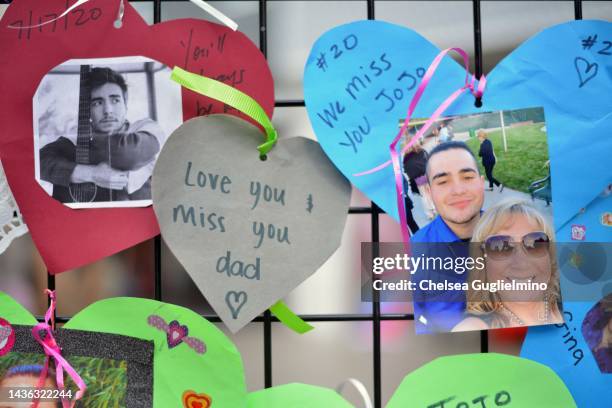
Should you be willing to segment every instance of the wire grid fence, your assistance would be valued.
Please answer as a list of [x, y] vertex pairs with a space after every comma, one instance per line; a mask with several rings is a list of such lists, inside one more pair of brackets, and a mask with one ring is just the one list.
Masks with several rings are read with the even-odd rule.
[[[373, 402], [375, 408], [382, 408], [381, 335], [381, 321], [414, 320], [414, 314], [382, 314], [378, 291], [372, 290], [371, 314], [343, 314], [299, 315], [302, 319], [308, 322], [354, 322], [365, 321], [372, 322], [372, 336]], [[272, 360], [273, 356], [272, 337], [272, 324], [280, 322], [267, 311], [252, 321], [263, 323], [264, 367], [264, 384], [266, 388], [272, 387]], [[475, 68], [476, 78], [481, 76], [483, 63], [481, 25], [481, 0], [472, 0]], [[350, 206], [348, 214], [369, 214], [371, 219], [371, 242], [380, 242], [379, 215], [384, 212], [375, 204], [360, 207]], [[163, 301], [162, 284], [162, 269], [161, 265], [162, 249], [161, 236], [154, 237], [154, 300]], [[267, 2], [272, 1], [291, 1], [289, 0], [258, 0], [259, 34], [260, 51], [267, 57]], [[160, 23], [162, 19], [162, 9], [163, 3], [174, 2], [185, 2], [189, 0], [153, 0], [153, 15], [154, 23]], [[275, 107], [305, 107], [305, 100], [275, 100]], [[367, 18], [371, 20], [375, 19], [376, 0], [362, 0], [367, 9]], [[480, 351], [484, 353], [488, 352], [489, 340], [487, 331], [480, 331]], [[574, 8], [574, 19], [582, 19], [582, 0], [573, 0]], [[47, 273], [48, 289], [55, 290], [55, 276]], [[211, 322], [221, 322], [220, 318], [216, 315], [202, 315]], [[57, 317], [57, 322], [66, 323], [71, 317]], [[130, 0], [134, 2], [150, 2], [150, 0]], [[476, 100], [476, 106], [480, 106], [480, 101]], [[4, 0], [0, 3], [10, 3], [10, 1]]]

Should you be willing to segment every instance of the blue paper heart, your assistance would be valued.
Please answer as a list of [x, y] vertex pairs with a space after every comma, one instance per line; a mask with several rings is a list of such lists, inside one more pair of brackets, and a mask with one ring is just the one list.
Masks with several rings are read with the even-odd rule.
[[[612, 24], [604, 21], [573, 21], [546, 29], [523, 44], [505, 59], [487, 76], [488, 82], [481, 108], [475, 108], [473, 96], [465, 93], [443, 115], [451, 115], [542, 106], [545, 111], [550, 152], [555, 225], [558, 230], [592, 200], [612, 181], [609, 163], [612, 122], [612, 58], [609, 46], [612, 39]], [[309, 117], [320, 144], [341, 172], [358, 188], [390, 215], [398, 219], [392, 166], [373, 174], [357, 178], [354, 174], [375, 167], [389, 159], [389, 145], [398, 132], [398, 120], [405, 118], [408, 105], [424, 72], [440, 50], [413, 30], [380, 21], [360, 21], [333, 28], [316, 41], [307, 60], [304, 77], [304, 92]], [[462, 86], [465, 80], [465, 70], [450, 58], [445, 58], [436, 72], [414, 114], [415, 118], [429, 117], [445, 98]], [[597, 36], [597, 42], [589, 48], [582, 42], [589, 37]]]
[[[529, 328], [521, 352], [521, 357], [528, 358], [549, 366], [558, 374], [567, 386], [579, 407], [600, 408], [610, 408], [610, 389], [612, 389], [612, 373], [602, 374], [592, 350], [601, 339], [597, 335], [597, 330], [591, 330], [589, 325], [584, 323], [585, 317], [594, 306], [594, 302], [565, 302], [564, 307], [565, 324]], [[590, 337], [585, 337], [585, 333], [589, 336], [595, 337], [595, 341]]]

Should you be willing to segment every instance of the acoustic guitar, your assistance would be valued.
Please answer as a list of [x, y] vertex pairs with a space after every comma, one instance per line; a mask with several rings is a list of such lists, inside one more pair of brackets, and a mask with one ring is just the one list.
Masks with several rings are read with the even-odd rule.
[[[76, 150], [75, 160], [77, 164], [90, 165], [90, 145], [92, 138], [92, 128], [90, 119], [91, 115], [91, 91], [89, 81], [89, 74], [91, 71], [91, 66], [87, 65], [81, 65], [80, 72], [80, 81], [79, 100], [78, 123]], [[69, 186], [69, 192], [72, 202], [83, 203], [93, 202], [96, 198], [98, 188], [96, 184], [91, 182], [85, 183], [71, 183]]]

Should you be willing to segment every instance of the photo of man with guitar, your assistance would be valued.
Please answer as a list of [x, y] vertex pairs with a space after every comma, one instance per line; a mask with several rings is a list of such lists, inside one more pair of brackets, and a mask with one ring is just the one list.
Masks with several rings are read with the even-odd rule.
[[[53, 141], [42, 146], [39, 151], [39, 176], [41, 180], [52, 184], [52, 197], [61, 202], [76, 208], [100, 206], [87, 204], [112, 203], [106, 206], [134, 206], [151, 204], [151, 176], [155, 161], [167, 135], [152, 117], [132, 121], [128, 120], [128, 86], [123, 74], [107, 66], [80, 65], [79, 82], [79, 101], [76, 143], [68, 137], [61, 135]], [[141, 63], [143, 73], [154, 70], [153, 62]], [[155, 89], [148, 89], [146, 95], [155, 97]], [[149, 116], [156, 116], [156, 109], [149, 109]], [[146, 80], [148, 87], [156, 81]], [[150, 100], [145, 102], [150, 108], [152, 104]]]

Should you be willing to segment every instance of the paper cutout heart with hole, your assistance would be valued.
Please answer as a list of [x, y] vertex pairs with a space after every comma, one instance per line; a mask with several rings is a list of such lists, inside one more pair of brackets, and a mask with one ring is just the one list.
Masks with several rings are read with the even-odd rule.
[[486, 406], [549, 407], [576, 407], [574, 400], [562, 381], [551, 369], [539, 363], [509, 355], [490, 353], [481, 353], [440, 357], [407, 375], [400, 384], [388, 403], [387, 408], [412, 407], [428, 407], [432, 408]]
[[[488, 75], [482, 108], [475, 108], [473, 96], [466, 92], [445, 112], [443, 116], [543, 106], [545, 110], [553, 187], [555, 223], [558, 229], [594, 198], [612, 181], [607, 159], [610, 149], [610, 138], [606, 137], [612, 127], [612, 101], [608, 96], [612, 91], [610, 42], [612, 38], [612, 22], [583, 20], [565, 23], [544, 30], [518, 47]], [[405, 118], [408, 107], [424, 73], [440, 50], [419, 34], [407, 28], [379, 21], [359, 21], [334, 28], [321, 36], [313, 46], [305, 67], [304, 92], [309, 117], [318, 140], [328, 156], [346, 177], [375, 203], [397, 220], [398, 214], [392, 165], [374, 174], [357, 177], [353, 175], [373, 168], [390, 159], [389, 145], [397, 134], [399, 120]], [[464, 68], [450, 58], [445, 58], [432, 78], [412, 118], [427, 118], [453, 92], [463, 86], [466, 74]], [[599, 39], [594, 43], [586, 42], [589, 38]], [[580, 166], [587, 160], [589, 166]]]
[[[123, 250], [158, 234], [159, 230], [152, 208], [71, 210], [48, 196], [34, 179], [32, 98], [41, 78], [52, 68], [69, 59], [129, 56], [143, 56], [162, 62], [170, 67], [177, 66], [218, 79], [243, 91], [258, 101], [270, 117], [274, 103], [272, 76], [264, 57], [255, 45], [243, 34], [204, 20], [189, 19], [175, 20], [151, 26], [147, 25], [133, 7], [126, 1], [122, 28], [114, 27], [120, 1], [91, 0], [57, 21], [35, 28], [7, 28], [29, 26], [52, 19], [66, 10], [68, 3], [63, 0], [14, 0], [0, 21], [0, 64], [6, 72], [0, 78], [0, 102], [4, 107], [0, 112], [0, 122], [4, 124], [0, 136], [0, 154], [10, 186], [46, 265], [51, 273], [57, 273], [84, 265]], [[238, 112], [210, 99], [183, 89], [183, 118], [225, 111], [233, 115], [242, 116]]]
[[347, 215], [350, 198], [350, 185], [330, 162], [315, 141], [300, 137], [281, 139], [262, 162], [257, 148], [262, 139], [262, 132], [250, 123], [228, 115], [211, 115], [187, 121], [171, 135], [159, 157], [153, 173], [153, 205], [165, 241], [208, 301], [231, 331], [235, 332], [286, 295], [317, 270], [339, 247]]
[[[60, 329], [55, 330], [54, 335], [63, 349], [62, 340], [76, 334], [86, 337], [90, 342], [79, 345], [78, 339], [71, 341], [69, 361], [96, 350], [97, 354], [109, 356], [119, 344], [96, 340], [97, 337], [107, 340], [111, 334], [120, 342], [131, 340], [133, 344], [143, 343], [153, 343], [153, 404], [141, 402], [116, 405], [129, 408], [144, 407], [164, 408], [169, 407], [197, 408], [214, 407], [240, 407], [259, 408], [282, 407], [286, 408], [321, 407], [343, 408], [350, 406], [340, 395], [329, 389], [301, 384], [292, 384], [247, 394], [242, 359], [235, 345], [214, 325], [192, 311], [182, 307], [146, 299], [132, 298], [111, 298], [93, 303], [78, 313]], [[14, 327], [21, 325], [18, 340], [13, 349], [23, 349], [26, 343], [31, 343], [30, 330], [23, 330], [24, 326], [36, 325], [37, 321], [30, 312], [5, 293], [0, 292], [0, 317]], [[73, 365], [87, 384], [88, 389], [82, 401], [85, 407], [95, 397], [102, 407], [107, 405], [101, 399], [114, 397], [107, 391], [117, 384], [101, 384], [102, 375], [88, 372], [87, 367]], [[176, 347], [170, 348], [166, 334], [167, 328], [160, 321], [168, 323], [176, 321], [188, 329], [188, 336]], [[21, 356], [9, 353], [0, 357], [0, 385], [8, 368], [24, 364], [16, 358]], [[130, 370], [141, 370], [140, 375], [148, 375], [142, 367], [129, 366], [139, 362], [136, 358], [119, 367], [127, 369], [129, 378]], [[191, 346], [198, 341], [205, 345], [205, 351], [201, 354]], [[36, 343], [29, 351], [44, 356], [43, 348]], [[118, 393], [126, 392], [124, 383], [115, 388]], [[132, 349], [133, 355], [142, 354], [144, 350]], [[105, 392], [96, 392], [100, 386], [106, 387]]]

